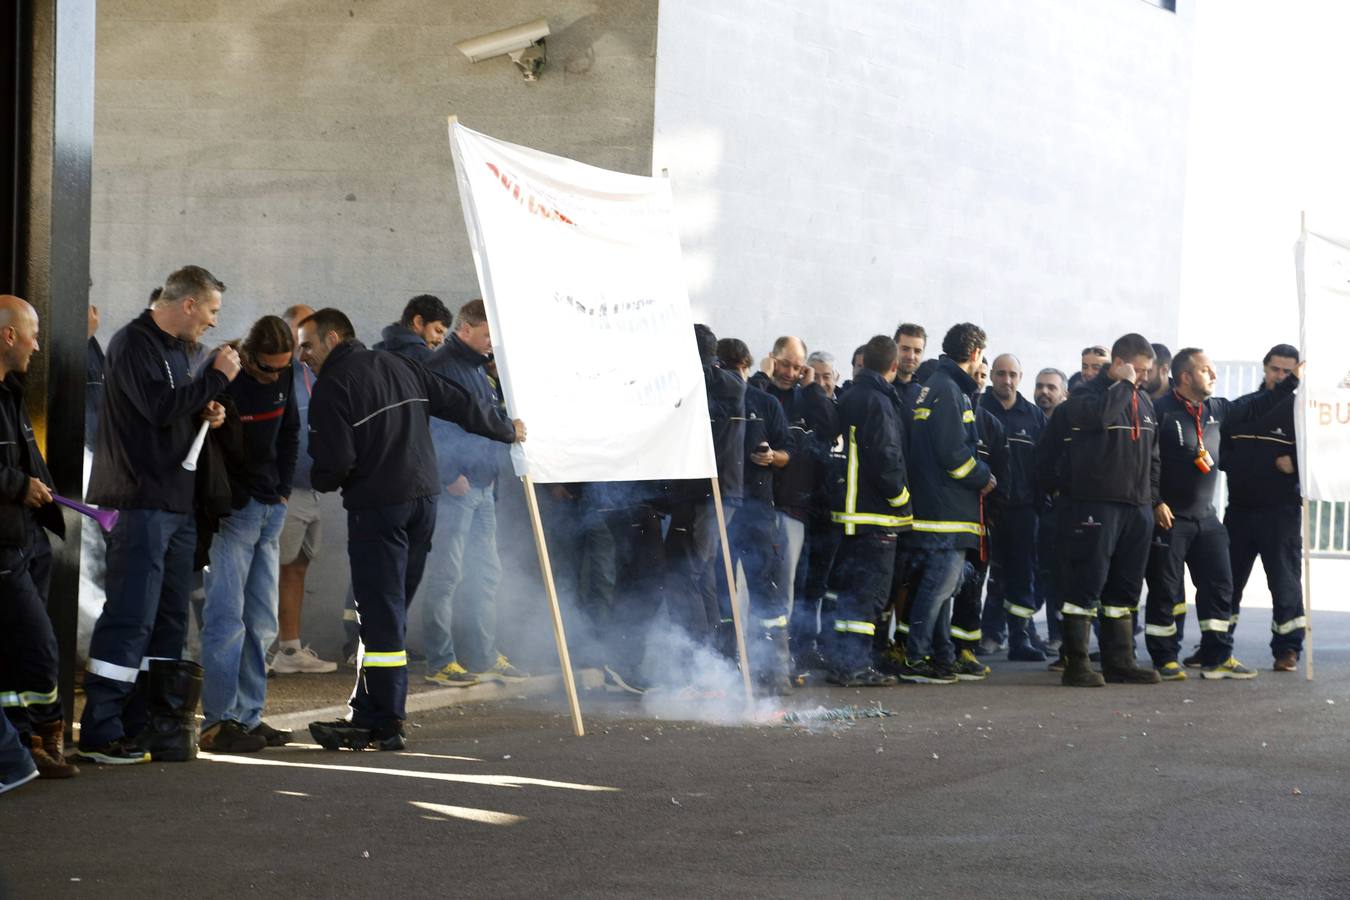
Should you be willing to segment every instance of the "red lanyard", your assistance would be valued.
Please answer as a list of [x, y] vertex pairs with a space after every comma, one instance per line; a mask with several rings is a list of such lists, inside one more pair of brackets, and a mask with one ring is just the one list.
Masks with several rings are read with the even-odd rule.
[[1184, 397], [1174, 390], [1174, 396], [1182, 402], [1187, 412], [1192, 413], [1195, 421], [1197, 436], [1197, 446], [1198, 454], [1203, 454], [1205, 450], [1203, 435], [1202, 415], [1203, 413], [1203, 402], [1198, 406], [1193, 407], [1189, 400]]
[[1138, 441], [1141, 431], [1138, 409], [1139, 405], [1139, 397], [1138, 390], [1134, 389], [1132, 395], [1132, 420], [1131, 437], [1133, 441]]

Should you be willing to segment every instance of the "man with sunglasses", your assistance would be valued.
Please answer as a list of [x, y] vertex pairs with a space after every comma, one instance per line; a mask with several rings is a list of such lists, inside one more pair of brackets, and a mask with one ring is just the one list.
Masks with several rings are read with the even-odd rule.
[[203, 669], [201, 748], [213, 752], [250, 752], [287, 743], [291, 733], [278, 731], [261, 720], [267, 685], [266, 652], [277, 632], [279, 545], [297, 456], [299, 423], [290, 370], [293, 348], [290, 328], [281, 318], [269, 315], [257, 320], [240, 346], [243, 371], [224, 392], [237, 411], [240, 424], [242, 458], [230, 473], [234, 510], [222, 519], [210, 547], [210, 563], [204, 575], [205, 599], [201, 640]]
[[1111, 357], [1107, 349], [1099, 345], [1092, 345], [1083, 349], [1080, 354], [1081, 360], [1080, 371], [1070, 377], [1068, 388], [1071, 393], [1081, 384], [1094, 378], [1111, 362]]

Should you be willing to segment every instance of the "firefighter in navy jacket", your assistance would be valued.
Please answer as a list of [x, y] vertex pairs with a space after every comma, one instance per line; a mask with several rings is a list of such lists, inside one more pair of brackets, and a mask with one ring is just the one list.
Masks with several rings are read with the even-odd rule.
[[912, 521], [904, 451], [901, 401], [891, 385], [898, 370], [899, 351], [891, 338], [878, 334], [864, 346], [863, 367], [857, 374], [852, 388], [839, 403], [838, 418], [847, 455], [845, 484], [831, 517], [843, 533], [831, 578], [839, 595], [830, 681], [847, 686], [868, 686], [893, 683], [893, 678], [876, 670], [872, 659], [877, 617], [888, 599], [894, 565], [897, 533], [908, 530]]
[[524, 439], [524, 424], [506, 422], [485, 411], [464, 389], [395, 354], [367, 350], [356, 338], [350, 322], [339, 310], [322, 309], [300, 324], [301, 359], [319, 375], [311, 400], [309, 452], [314, 461], [310, 479], [318, 492], [340, 489], [348, 516], [348, 544], [363, 647], [348, 720], [310, 723], [310, 734], [326, 749], [377, 747], [402, 750], [407, 682], [406, 611], [421, 578], [434, 527], [436, 497], [442, 489], [429, 429], [430, 416], [456, 420], [469, 431], [505, 443]]
[[[1066, 539], [1071, 579], [1062, 604], [1065, 671], [1061, 680], [1067, 686], [1094, 687], [1109, 681], [1125, 683], [1158, 683], [1157, 672], [1135, 666], [1133, 655], [1133, 616], [1142, 589], [1152, 527], [1151, 505], [1157, 496], [1159, 461], [1154, 408], [1145, 387], [1154, 359], [1153, 347], [1143, 336], [1133, 333], [1122, 336], [1112, 347], [1112, 367], [1075, 388], [1058, 415], [1066, 416], [1072, 439], [1069, 445], [1069, 488], [1072, 496]], [[1101, 609], [1099, 638], [1104, 678], [1088, 665], [1088, 644], [1091, 622]]]
[[[1242, 596], [1257, 555], [1261, 558], [1272, 600], [1271, 646], [1275, 671], [1295, 671], [1303, 643], [1306, 620], [1302, 603], [1302, 510], [1297, 461], [1293, 398], [1287, 395], [1270, 412], [1242, 424], [1224, 423], [1222, 468], [1228, 475], [1228, 503], [1224, 521], [1229, 537], [1234, 586], [1232, 623], [1236, 629]], [[1242, 400], [1272, 391], [1295, 372], [1299, 362], [1299, 349], [1287, 344], [1273, 346], [1263, 360], [1264, 380], [1260, 389]]]
[[1189, 567], [1196, 590], [1196, 601], [1201, 637], [1198, 661], [1204, 678], [1255, 678], [1256, 672], [1233, 659], [1231, 627], [1233, 585], [1228, 536], [1212, 505], [1221, 457], [1221, 428], [1241, 426], [1268, 413], [1291, 395], [1299, 380], [1293, 374], [1273, 389], [1231, 401], [1213, 397], [1215, 372], [1206, 354], [1200, 348], [1184, 348], [1176, 353], [1171, 364], [1175, 387], [1156, 404], [1161, 462], [1159, 500], [1155, 510], [1156, 526], [1149, 560], [1146, 617], [1146, 643], [1155, 666], [1167, 680], [1184, 680], [1185, 671], [1177, 660], [1184, 622], [1184, 570]]
[[950, 637], [951, 603], [961, 584], [967, 550], [979, 550], [984, 534], [982, 507], [984, 498], [998, 486], [988, 464], [978, 458], [979, 435], [970, 396], [978, 388], [973, 376], [978, 370], [987, 341], [984, 331], [972, 323], [961, 323], [950, 328], [943, 341], [943, 355], [918, 396], [909, 443], [909, 475], [914, 498], [913, 530], [906, 538], [910, 547], [907, 564], [917, 582], [909, 615], [910, 626], [900, 678], [914, 683], [947, 683], [957, 680], [952, 668], [956, 654]]

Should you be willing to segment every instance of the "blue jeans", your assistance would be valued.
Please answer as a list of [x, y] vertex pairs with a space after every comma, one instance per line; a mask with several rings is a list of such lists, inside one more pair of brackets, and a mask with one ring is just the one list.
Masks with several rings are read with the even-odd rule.
[[247, 504], [221, 520], [220, 528], [211, 543], [209, 567], [204, 574], [205, 599], [201, 639], [204, 674], [202, 696], [204, 727], [225, 720], [234, 720], [247, 730], [259, 725], [266, 696], [266, 651], [277, 634], [279, 539], [286, 515], [285, 503], [265, 504], [251, 498]]
[[[460, 498], [443, 493], [437, 503], [435, 533], [432, 550], [427, 561], [421, 594], [423, 609], [423, 639], [428, 673], [433, 673], [458, 660], [468, 671], [485, 671], [496, 661], [497, 591], [501, 578], [501, 567], [496, 545], [496, 510], [492, 487], [472, 487]], [[462, 642], [457, 653], [454, 636], [457, 632]]]
[[931, 657], [936, 663], [949, 664], [954, 660], [954, 649], [950, 636], [951, 601], [960, 586], [966, 555], [965, 550], [951, 549], [921, 549], [911, 551], [907, 564], [918, 573], [918, 582], [909, 617], [910, 628], [906, 648], [906, 659], [914, 662]]

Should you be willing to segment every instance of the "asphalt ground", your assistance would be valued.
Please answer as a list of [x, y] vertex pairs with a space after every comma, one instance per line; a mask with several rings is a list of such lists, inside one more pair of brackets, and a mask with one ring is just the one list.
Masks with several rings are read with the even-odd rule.
[[858, 690], [807, 688], [785, 701], [792, 709], [880, 703], [896, 716], [808, 728], [773, 724], [721, 725], [654, 719], [628, 695], [584, 694], [588, 736], [572, 737], [561, 695], [501, 699], [414, 714], [407, 753], [330, 753], [301, 745], [254, 755], [112, 769], [89, 766], [72, 782], [35, 782], [0, 799], [0, 860], [8, 897], [519, 897], [523, 896], [1346, 897], [1350, 889], [1350, 613], [1318, 614], [1316, 681], [1270, 671], [1260, 613], [1250, 613], [1239, 636], [1239, 656], [1263, 670], [1254, 682], [1203, 682], [1080, 690], [1064, 688], [1040, 665], [996, 662], [988, 683]]

